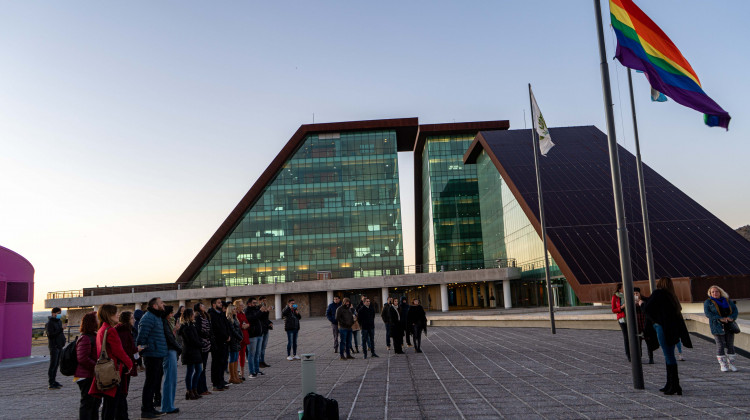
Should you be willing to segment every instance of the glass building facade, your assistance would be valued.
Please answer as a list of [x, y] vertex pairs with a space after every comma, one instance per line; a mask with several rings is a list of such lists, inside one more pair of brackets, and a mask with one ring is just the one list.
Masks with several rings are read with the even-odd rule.
[[263, 191], [257, 201], [245, 213], [239, 223], [189, 283], [188, 287], [231, 286], [396, 274], [402, 274], [404, 267], [400, 207], [396, 132], [392, 130], [310, 134]]
[[[521, 281], [516, 283], [512, 289], [513, 306], [539, 306], [546, 305], [547, 293], [546, 288], [544, 250], [542, 240], [525, 214], [508, 186], [487, 154], [482, 150], [476, 161], [479, 200], [481, 211], [481, 223], [483, 227], [483, 251], [485, 260], [514, 258], [517, 266], [521, 268]], [[550, 273], [556, 293], [555, 302], [558, 306], [565, 306], [575, 303], [575, 297], [569, 285], [564, 279], [561, 271], [549, 253]]]
[[474, 269], [484, 267], [483, 238], [480, 211], [480, 200], [477, 183], [477, 171], [475, 165], [463, 165], [463, 155], [475, 137], [474, 133], [460, 135], [439, 135], [426, 137], [422, 158], [422, 247], [422, 262], [429, 265], [429, 271]]

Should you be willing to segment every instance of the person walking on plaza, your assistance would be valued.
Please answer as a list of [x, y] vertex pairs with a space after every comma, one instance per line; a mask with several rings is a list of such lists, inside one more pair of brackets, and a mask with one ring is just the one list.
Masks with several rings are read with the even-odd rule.
[[249, 324], [246, 317], [245, 312], [246, 307], [245, 302], [241, 299], [236, 299], [234, 303], [236, 310], [236, 314], [240, 327], [243, 338], [239, 346], [239, 363], [238, 378], [243, 381], [247, 380], [244, 375], [245, 367], [245, 363], [247, 355], [249, 340], [248, 332]]
[[369, 346], [372, 357], [379, 357], [375, 351], [374, 339], [375, 321], [375, 311], [373, 307], [371, 307], [371, 302], [369, 298], [364, 298], [363, 305], [358, 312], [358, 320], [361, 327], [362, 335], [362, 341], [363, 357], [367, 359], [367, 351]]
[[409, 309], [407, 316], [407, 324], [413, 335], [413, 341], [416, 353], [422, 353], [421, 348], [421, 336], [423, 331], [426, 332], [427, 321], [425, 312], [418, 299], [416, 298], [412, 300], [412, 305]]
[[198, 393], [199, 378], [203, 369], [202, 360], [202, 352], [203, 344], [198, 333], [198, 328], [195, 323], [195, 314], [192, 308], [185, 308], [182, 314], [178, 335], [182, 338], [183, 347], [182, 360], [182, 364], [186, 366], [186, 374], [185, 378], [186, 392], [185, 400], [195, 400], [203, 397]]
[[95, 420], [99, 418], [99, 410], [102, 400], [89, 394], [95, 375], [94, 370], [98, 357], [96, 343], [96, 336], [98, 327], [96, 312], [89, 312], [82, 317], [80, 328], [80, 335], [76, 343], [76, 347], [77, 365], [75, 374], [76, 384], [78, 385], [81, 395], [79, 410], [79, 420]]
[[665, 387], [659, 390], [668, 395], [682, 395], [682, 389], [679, 382], [678, 367], [674, 352], [676, 344], [680, 339], [685, 347], [692, 348], [692, 344], [681, 311], [682, 307], [677, 298], [671, 278], [662, 276], [657, 283], [657, 288], [650, 297], [644, 308], [647, 317], [652, 322], [666, 362], [667, 380]]
[[164, 414], [178, 413], [179, 409], [174, 406], [177, 382], [177, 360], [183, 350], [178, 342], [174, 333], [175, 329], [176, 321], [174, 317], [174, 310], [173, 306], [167, 305], [164, 311], [164, 316], [162, 320], [168, 351], [167, 355], [163, 360], [163, 365], [164, 379], [162, 387], [161, 410]]
[[294, 299], [289, 299], [287, 305], [282, 312], [282, 318], [284, 319], [285, 329], [288, 338], [287, 349], [287, 360], [298, 360], [301, 358], [297, 354], [297, 342], [300, 325], [301, 314], [299, 314], [297, 305]]
[[[340, 344], [339, 347], [340, 360], [351, 359], [355, 358], [351, 354], [351, 344], [352, 326], [354, 323], [354, 316], [351, 309], [350, 298], [344, 298], [341, 305], [337, 310], [335, 316], [339, 329]], [[344, 357], [344, 353], [346, 353], [346, 357]]]
[[260, 370], [260, 355], [262, 347], [262, 329], [261, 312], [256, 299], [252, 297], [248, 300], [248, 304], [245, 313], [248, 324], [248, 329], [249, 343], [247, 352], [250, 377], [255, 379], [259, 374], [264, 375]]
[[383, 306], [381, 313], [381, 318], [383, 321], [385, 330], [387, 351], [391, 349], [391, 335], [390, 312], [390, 307], [392, 306], [393, 298], [389, 297], [387, 301]]
[[224, 367], [228, 360], [228, 350], [227, 346], [230, 338], [225, 316], [222, 310], [222, 302], [220, 298], [214, 298], [211, 302], [211, 309], [208, 311], [211, 323], [212, 342], [211, 357], [212, 355], [211, 378], [213, 386], [213, 391], [223, 391], [227, 389], [227, 384], [224, 379]]
[[617, 283], [616, 288], [611, 298], [611, 311], [616, 314], [618, 324], [623, 335], [625, 351], [628, 361], [632, 360], [631, 359], [629, 344], [627, 327], [625, 315], [625, 305], [624, 296], [622, 290], [622, 283]]
[[61, 308], [55, 307], [52, 310], [44, 329], [48, 338], [48, 345], [50, 356], [50, 361], [48, 371], [48, 389], [54, 390], [62, 388], [62, 384], [56, 381], [56, 376], [63, 347], [65, 346], [66, 340], [61, 320], [62, 314]]
[[334, 354], [339, 353], [339, 331], [338, 324], [336, 320], [336, 312], [341, 305], [340, 299], [337, 295], [333, 297], [333, 302], [328, 305], [326, 312], [326, 317], [331, 324], [334, 343]]
[[233, 304], [229, 304], [226, 309], [226, 316], [229, 321], [230, 329], [230, 340], [228, 346], [229, 362], [228, 369], [230, 377], [229, 383], [236, 384], [243, 383], [239, 378], [238, 364], [240, 347], [243, 340], [242, 328], [237, 317], [235, 307]]
[[645, 340], [646, 344], [648, 356], [648, 364], [654, 364], [653, 353], [654, 349], [658, 348], [658, 344], [655, 332], [652, 325], [646, 322], [646, 316], [643, 308], [648, 299], [642, 296], [641, 297], [640, 288], [634, 287], [634, 300], [636, 312], [636, 320], [639, 339], [639, 356], [642, 356], [642, 345]]
[[412, 347], [411, 340], [411, 332], [409, 327], [407, 323], [408, 317], [408, 313], [410, 306], [407, 301], [407, 296], [402, 296], [400, 302], [399, 309], [399, 315], [401, 322], [402, 329], [406, 338], [406, 342], [408, 347]]
[[[119, 373], [120, 378], [122, 378], [130, 373], [134, 366], [129, 355], [124, 350], [118, 334], [114, 326], [118, 323], [117, 312], [117, 306], [109, 304], [103, 304], [99, 309], [97, 313], [100, 327], [97, 333], [96, 342], [98, 359], [102, 354], [102, 350], [106, 350], [106, 355], [114, 362], [115, 368]], [[102, 420], [114, 420], [118, 414], [117, 409], [122, 403], [121, 400], [127, 396], [122, 391], [126, 381], [121, 380], [118, 386], [105, 390], [99, 390], [96, 381], [93, 381], [89, 390], [90, 394], [96, 397], [103, 398]]]
[[734, 345], [734, 335], [739, 332], [739, 328], [735, 322], [738, 315], [738, 311], [735, 302], [731, 301], [728, 294], [718, 286], [714, 285], [709, 288], [707, 293], [709, 297], [704, 303], [704, 314], [708, 318], [711, 331], [714, 337], [717, 349], [717, 358], [722, 372], [732, 371], [735, 372], [738, 370], [734, 364], [736, 357]]
[[134, 323], [133, 313], [129, 311], [125, 311], [119, 314], [119, 322], [115, 328], [120, 339], [123, 349], [130, 358], [133, 365], [133, 369], [131, 369], [130, 373], [121, 377], [121, 385], [117, 391], [124, 395], [117, 399], [116, 416], [118, 420], [128, 420], [128, 408], [127, 399], [129, 388], [130, 378], [136, 376], [138, 371], [136, 362], [136, 358], [140, 349], [136, 348], [134, 336], [132, 332]]
[[212, 337], [210, 320], [204, 304], [199, 302], [194, 305], [195, 324], [197, 332], [201, 342], [201, 352], [202, 368], [199, 375], [197, 387], [197, 392], [200, 396], [212, 394], [207, 388], [206, 372], [208, 357], [211, 350]]
[[392, 300], [387, 311], [389, 311], [388, 318], [390, 322], [391, 338], [393, 340], [394, 352], [396, 354], [404, 354], [403, 349], [403, 340], [404, 332], [403, 325], [397, 305], [397, 300]]
[[154, 408], [154, 396], [157, 390], [160, 389], [163, 372], [163, 359], [168, 355], [168, 351], [162, 318], [164, 311], [164, 302], [158, 297], [154, 297], [148, 303], [147, 311], [141, 319], [138, 330], [138, 335], [136, 341], [137, 346], [143, 348], [142, 354], [145, 368], [145, 379], [142, 392], [141, 418], [158, 418], [162, 413]]
[[268, 312], [274, 308], [267, 306], [265, 296], [259, 297], [260, 307], [260, 318], [262, 330], [260, 355], [259, 362], [259, 368], [266, 368], [271, 367], [265, 361], [265, 353], [268, 341], [269, 331], [273, 328], [273, 324], [269, 318], [270, 312]]

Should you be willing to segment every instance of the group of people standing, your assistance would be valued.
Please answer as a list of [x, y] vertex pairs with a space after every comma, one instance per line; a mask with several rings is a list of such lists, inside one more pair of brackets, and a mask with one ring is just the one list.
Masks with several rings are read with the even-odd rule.
[[[81, 392], [79, 419], [98, 419], [100, 407], [102, 419], [128, 419], [127, 399], [130, 377], [137, 376], [139, 371], [145, 372], [141, 403], [141, 418], [158, 418], [163, 415], [180, 412], [175, 403], [178, 358], [185, 367], [186, 400], [197, 399], [212, 394], [207, 385], [206, 368], [209, 354], [212, 358], [211, 369], [212, 392], [227, 390], [230, 384], [239, 384], [246, 380], [245, 363], [250, 379], [265, 374], [259, 369], [270, 367], [264, 360], [269, 331], [273, 329], [273, 323], [269, 319], [269, 311], [275, 309], [266, 305], [265, 296], [223, 303], [221, 299], [213, 299], [208, 310], [203, 303], [197, 303], [192, 309], [180, 307], [177, 312], [157, 297], [151, 299], [144, 310], [118, 312], [116, 305], [104, 304], [97, 311], [84, 314], [80, 327], [80, 335], [75, 343], [77, 365], [74, 378]], [[63, 386], [55, 380], [64, 341], [59, 308], [54, 308], [47, 326], [51, 358], [49, 377], [49, 389], [58, 389]], [[117, 386], [103, 390], [97, 385], [95, 367], [103, 351], [113, 361], [120, 380]], [[287, 330], [294, 329], [294, 355], [296, 355], [296, 333], [299, 329], [299, 314], [291, 300], [285, 309]], [[225, 372], [229, 372], [229, 381], [225, 381]]]
[[[366, 296], [362, 296], [356, 308], [347, 297], [342, 299], [335, 295], [333, 301], [327, 306], [326, 317], [331, 324], [333, 340], [333, 351], [338, 354], [341, 360], [354, 359], [353, 353], [359, 353], [359, 335], [361, 331], [363, 357], [367, 360], [369, 348], [371, 357], [379, 357], [375, 351], [374, 337], [376, 312], [371, 300]], [[412, 305], [407, 304], [407, 297], [402, 297], [400, 303], [392, 298], [388, 298], [381, 311], [381, 317], [385, 326], [386, 338], [386, 349], [391, 350], [391, 339], [393, 343], [394, 353], [403, 354], [403, 341], [405, 335], [408, 347], [412, 347], [411, 340], [413, 338], [416, 353], [421, 353], [421, 334], [426, 331], [427, 320], [425, 312], [418, 299], [413, 299]]]
[[[677, 296], [672, 280], [668, 277], [661, 277], [656, 284], [656, 288], [649, 298], [641, 296], [639, 287], [633, 290], [636, 309], [636, 318], [640, 343], [646, 342], [649, 355], [649, 364], [653, 364], [653, 351], [661, 347], [665, 360], [667, 376], [667, 384], [659, 390], [667, 395], [682, 395], [682, 389], [680, 385], [677, 360], [682, 360], [682, 346], [692, 348], [690, 336], [682, 315], [682, 307]], [[704, 303], [704, 313], [707, 318], [717, 346], [717, 358], [722, 372], [737, 371], [735, 364], [734, 335], [740, 331], [735, 321], [738, 315], [736, 304], [729, 299], [729, 295], [719, 286], [714, 285], [708, 288], [708, 298]], [[631, 357], [629, 345], [627, 326], [625, 322], [625, 308], [622, 284], [618, 284], [611, 300], [612, 312], [616, 313], [618, 322], [623, 334], [626, 355], [629, 362]], [[676, 348], [679, 352], [678, 358], [674, 355]]]

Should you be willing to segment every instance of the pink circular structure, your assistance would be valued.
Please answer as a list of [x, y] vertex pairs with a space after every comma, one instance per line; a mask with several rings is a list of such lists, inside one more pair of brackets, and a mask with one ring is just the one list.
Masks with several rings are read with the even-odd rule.
[[20, 255], [0, 245], [0, 360], [6, 358], [29, 357], [31, 352], [31, 340], [34, 269], [30, 262]]

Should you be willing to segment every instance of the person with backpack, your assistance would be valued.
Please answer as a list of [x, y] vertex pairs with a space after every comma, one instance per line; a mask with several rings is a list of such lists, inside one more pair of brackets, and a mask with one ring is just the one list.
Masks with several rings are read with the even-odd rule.
[[[97, 317], [96, 312], [89, 312], [82, 317], [80, 328], [80, 335], [75, 343], [76, 357], [76, 366], [74, 375], [74, 379], [80, 390], [81, 396], [79, 410], [79, 420], [91, 420], [99, 418], [99, 409], [101, 405], [101, 399], [94, 397], [88, 393], [94, 380], [95, 373], [94, 368], [96, 364], [98, 356], [96, 347], [97, 321]], [[63, 358], [63, 365], [65, 362], [65, 358]]]
[[62, 388], [62, 384], [56, 381], [56, 376], [60, 361], [61, 353], [66, 341], [61, 319], [62, 316], [60, 307], [53, 308], [46, 324], [45, 329], [48, 339], [48, 346], [50, 354], [50, 362], [48, 372], [48, 389], [53, 390]]
[[[118, 322], [116, 305], [104, 304], [99, 309], [97, 313], [100, 327], [97, 333], [96, 344], [98, 359], [97, 364], [101, 364], [103, 359], [110, 358], [114, 363], [114, 368], [119, 374], [120, 379], [131, 372], [134, 366], [129, 355], [124, 350], [118, 334], [114, 327]], [[103, 399], [102, 420], [114, 420], [117, 415], [117, 409], [125, 395], [122, 391], [124, 381], [120, 380], [117, 386], [101, 390], [101, 386], [107, 384], [100, 384], [98, 380], [94, 380], [89, 390], [89, 394]]]
[[[134, 338], [132, 333], [134, 321], [131, 311], [123, 311], [119, 317], [119, 322], [115, 328], [121, 341], [124, 350], [129, 355], [134, 367], [137, 365], [135, 357], [138, 353], [139, 349], [135, 345]], [[118, 404], [116, 408], [116, 416], [118, 420], [124, 420], [128, 419], [128, 410], [127, 399], [130, 377], [137, 376], [138, 368], [133, 368], [129, 375], [123, 375], [121, 379], [122, 385], [117, 392], [122, 392], [124, 396], [118, 399]]]
[[141, 318], [136, 344], [144, 349], [142, 353], [145, 367], [145, 379], [142, 394], [141, 417], [148, 419], [158, 418], [162, 413], [154, 408], [154, 394], [161, 386], [163, 371], [163, 359], [167, 356], [168, 350], [161, 317], [164, 311], [164, 302], [158, 297], [153, 297], [148, 304], [147, 313]]

